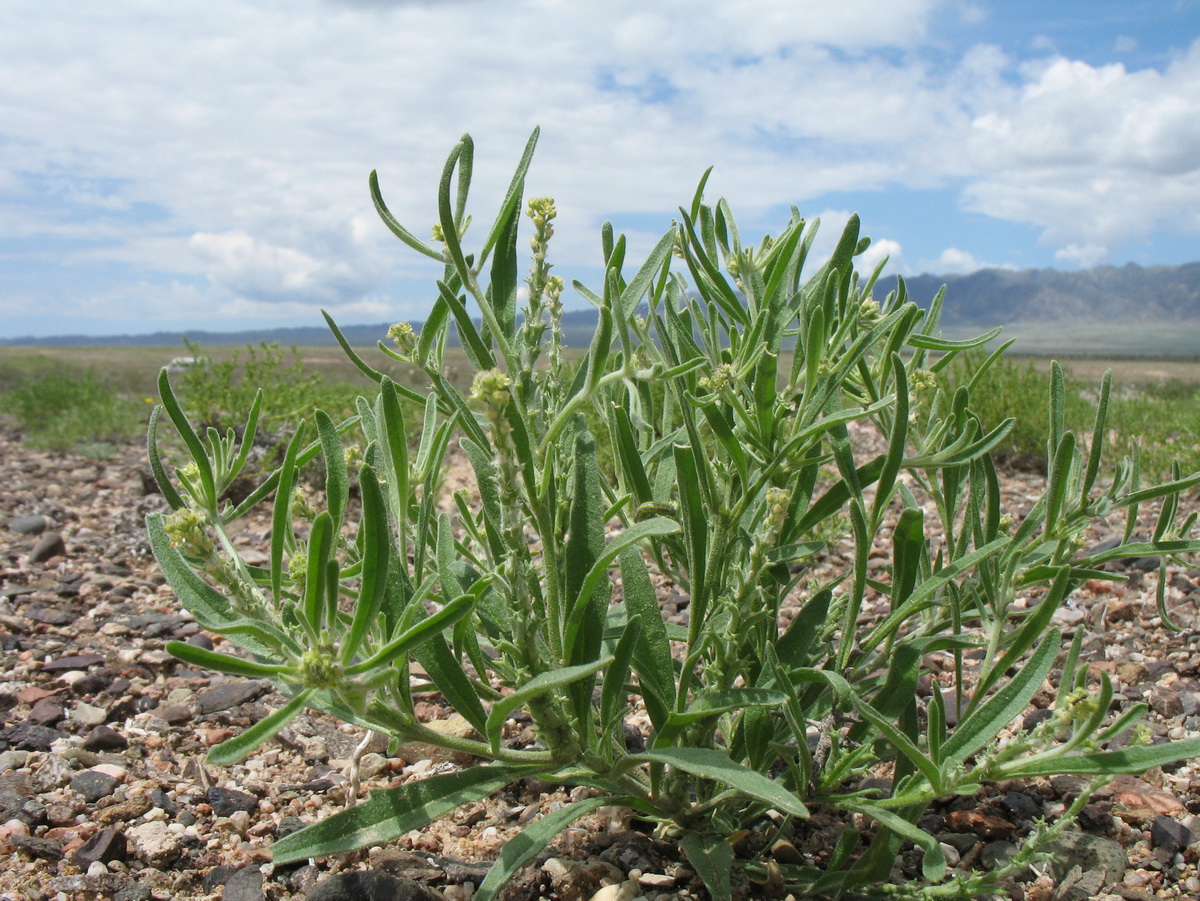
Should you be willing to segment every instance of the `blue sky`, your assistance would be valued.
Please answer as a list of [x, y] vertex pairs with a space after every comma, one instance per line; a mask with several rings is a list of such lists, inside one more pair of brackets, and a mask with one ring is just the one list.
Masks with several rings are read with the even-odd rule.
[[436, 272], [391, 237], [372, 211], [365, 177], [377, 168], [388, 204], [419, 235], [429, 234], [441, 161], [463, 131], [477, 141], [473, 212], [487, 222], [533, 125], [543, 132], [526, 193], [555, 196], [560, 211], [551, 256], [559, 274], [597, 285], [600, 224], [607, 219], [629, 236], [632, 256], [651, 247], [710, 164], [709, 199], [726, 196], [746, 234], [779, 230], [792, 204], [824, 223], [817, 248], [830, 246], [849, 212], [858, 211], [875, 242], [866, 263], [889, 255], [889, 272], [956, 274], [988, 266], [1079, 268], [1105, 264], [1175, 264], [1200, 260], [1200, 0], [978, 0], [660, 0], [296, 0], [115, 0], [102, 4], [14, 0], [0, 7], [0, 338], [316, 325], [322, 307], [347, 324], [424, 318]]

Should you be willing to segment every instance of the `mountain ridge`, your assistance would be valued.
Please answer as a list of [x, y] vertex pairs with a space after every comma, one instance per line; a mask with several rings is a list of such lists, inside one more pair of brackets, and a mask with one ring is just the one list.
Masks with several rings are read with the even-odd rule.
[[[909, 297], [926, 307], [942, 286], [947, 286], [941, 324], [947, 327], [990, 328], [997, 325], [1030, 324], [1121, 324], [1138, 325], [1190, 323], [1200, 325], [1200, 261], [1176, 266], [1143, 267], [1134, 263], [1076, 271], [988, 268], [964, 275], [919, 275], [903, 277]], [[326, 326], [308, 326], [221, 332], [201, 330], [161, 331], [147, 334], [94, 336], [68, 335], [0, 339], [0, 345], [57, 346], [171, 346], [181, 344], [184, 337], [206, 346], [229, 346], [271, 342], [300, 346], [326, 346], [336, 343]], [[564, 325], [572, 344], [587, 344], [596, 315], [591, 308], [564, 312]], [[341, 326], [346, 338], [355, 346], [373, 345], [385, 337], [390, 323]], [[897, 288], [898, 276], [881, 277], [873, 293], [880, 299]]]

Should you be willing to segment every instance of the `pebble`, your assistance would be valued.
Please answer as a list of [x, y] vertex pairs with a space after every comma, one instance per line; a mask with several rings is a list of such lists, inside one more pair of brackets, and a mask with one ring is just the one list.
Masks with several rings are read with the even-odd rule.
[[258, 799], [254, 796], [241, 791], [213, 786], [206, 793], [205, 797], [214, 814], [221, 817], [228, 817], [237, 811], [242, 811], [248, 814], [256, 811], [258, 804]]
[[105, 723], [108, 718], [108, 712], [102, 708], [80, 701], [71, 714], [71, 719], [85, 726], [97, 726]]
[[66, 555], [66, 546], [62, 535], [57, 532], [44, 532], [39, 538], [30, 552], [27, 559], [29, 563], [42, 563], [55, 557]]
[[197, 695], [196, 702], [201, 714], [206, 715], [232, 708], [256, 699], [271, 689], [273, 684], [264, 680], [226, 681]]
[[70, 788], [83, 796], [86, 801], [93, 803], [113, 793], [119, 784], [119, 780], [108, 773], [103, 773], [96, 770], [85, 770], [72, 779], [70, 783]]
[[6, 526], [12, 532], [24, 535], [39, 535], [52, 526], [52, 521], [47, 517], [40, 515], [25, 515], [10, 520]]
[[130, 827], [125, 833], [132, 842], [136, 856], [151, 867], [166, 867], [173, 863], [182, 853], [180, 838], [169, 830], [166, 825], [160, 821], [151, 821]]
[[102, 724], [98, 724], [89, 732], [84, 741], [85, 750], [96, 752], [122, 750], [128, 747], [129, 743], [127, 738], [109, 726]]
[[97, 832], [75, 851], [72, 861], [83, 870], [95, 863], [104, 864], [114, 860], [125, 860], [128, 852], [126, 836], [120, 831], [113, 828], [104, 828]]
[[1157, 816], [1150, 827], [1150, 838], [1152, 847], [1162, 849], [1171, 854], [1180, 853], [1198, 840], [1195, 832], [1183, 824], [1169, 817], [1163, 816]]
[[381, 898], [390, 901], [444, 901], [441, 895], [417, 882], [379, 871], [365, 871], [337, 875], [319, 882], [308, 891], [305, 901], [374, 901]]

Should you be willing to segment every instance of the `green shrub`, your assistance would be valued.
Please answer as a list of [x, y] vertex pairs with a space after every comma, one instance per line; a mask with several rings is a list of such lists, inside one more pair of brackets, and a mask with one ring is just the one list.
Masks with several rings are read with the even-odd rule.
[[14, 417], [33, 445], [57, 451], [83, 450], [94, 456], [106, 456], [112, 452], [111, 442], [126, 442], [145, 425], [145, 408], [106, 387], [91, 373], [51, 372], [26, 379], [0, 397], [0, 410]]
[[[282, 464], [236, 509], [219, 500], [244, 464], [259, 410], [254, 403], [242, 440], [192, 428], [164, 372], [159, 394], [192, 459], [169, 476], [151, 427], [151, 463], [173, 512], [148, 518], [152, 546], [164, 573], [198, 622], [249, 653], [240, 657], [173, 642], [167, 649], [189, 664], [276, 681], [287, 705], [209, 753], [211, 762], [232, 766], [310, 706], [399, 741], [421, 741], [477, 756], [488, 763], [376, 793], [366, 802], [274, 843], [279, 864], [386, 842], [525, 776], [587, 787], [584, 797], [531, 823], [502, 851], [476, 895], [486, 900], [572, 821], [602, 806], [623, 805], [677, 841], [715, 899], [729, 899], [732, 866], [801, 895], [980, 896], [1023, 867], [1086, 803], [1089, 791], [994, 872], [949, 872], [938, 841], [916, 824], [935, 799], [978, 793], [984, 783], [1073, 772], [1097, 780], [1198, 755], [1200, 739], [1149, 746], [1134, 726], [1144, 706], [1111, 718], [1112, 681], [1080, 664], [1082, 629], [1067, 647], [1051, 617], [1072, 591], [1109, 559], [1200, 550], [1174, 516], [1176, 495], [1200, 477], [1143, 489], [1134, 463], [1102, 469], [1098, 441], [1086, 455], [1065, 422], [1065, 379], [1054, 367], [1044, 443], [1054, 450], [1045, 493], [1017, 525], [1003, 499], [992, 454], [1012, 424], [982, 425], [966, 386], [951, 390], [937, 373], [991, 336], [957, 344], [937, 337], [940, 295], [925, 312], [900, 291], [877, 304], [852, 262], [868, 246], [852, 217], [831, 259], [806, 280], [801, 271], [816, 228], [794, 213], [778, 236], [744, 247], [727, 204], [704, 205], [702, 189], [632, 275], [625, 272], [626, 241], [605, 227], [603, 287], [574, 286], [598, 310], [599, 324], [583, 365], [572, 376], [561, 360], [560, 282], [547, 269], [554, 205], [533, 200], [533, 257], [525, 317], [517, 317], [517, 233], [531, 141], [492, 227], [470, 253], [462, 246], [473, 144], [465, 137], [448, 159], [438, 198], [438, 248], [421, 241], [391, 217], [372, 178], [374, 201], [389, 229], [417, 252], [446, 264], [437, 299], [419, 336], [401, 323], [386, 354], [426, 373], [423, 392], [399, 385], [346, 348], [377, 389], [356, 404], [366, 452], [348, 457], [334, 419], [319, 410], [294, 433]], [[825, 870], [738, 856], [731, 839], [770, 813], [787, 830], [819, 808], [847, 822]], [[268, 568], [248, 567], [228, 535], [237, 518], [274, 496]], [[435, 687], [479, 733], [471, 739], [440, 734], [416, 720], [413, 693]], [[852, 566], [826, 583], [805, 581], [802, 565], [823, 550], [830, 523], [850, 523]], [[474, 469], [479, 494], [456, 493], [453, 514], [439, 510], [436, 481], [450, 442], [457, 439]], [[1087, 556], [1083, 532], [1096, 518], [1124, 512], [1131, 522], [1120, 547]], [[468, 395], [443, 376], [446, 339], [453, 320], [476, 374]], [[323, 457], [326, 502], [313, 512], [294, 495], [301, 466]], [[945, 662], [960, 715], [949, 717], [941, 690], [921, 700], [915, 689], [934, 657]], [[688, 596], [686, 627], [664, 621], [651, 572], [658, 571]], [[1007, 731], [1055, 672], [1050, 717], [1030, 731]], [[905, 841], [921, 849], [923, 881], [887, 885]], [[1165, 497], [1167, 507], [1152, 536], [1134, 536], [1138, 506]], [[853, 444], [856, 421], [884, 432], [888, 449], [873, 457]], [[508, 741], [505, 724], [519, 710], [533, 717], [535, 744]], [[403, 398], [423, 403], [420, 445], [409, 448]], [[651, 722], [644, 750], [625, 738], [635, 705]], [[613, 448], [611, 471], [603, 471], [587, 412]], [[1109, 394], [1104, 382], [1095, 433], [1103, 435]], [[357, 477], [362, 512], [353, 512], [347, 485]], [[869, 559], [878, 547], [890, 557], [882, 572]], [[786, 368], [780, 350], [794, 339], [796, 350]]]

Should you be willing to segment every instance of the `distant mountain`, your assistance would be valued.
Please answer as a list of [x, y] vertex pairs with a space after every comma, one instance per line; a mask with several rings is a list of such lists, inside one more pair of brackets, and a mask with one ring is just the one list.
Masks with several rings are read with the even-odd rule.
[[[1158, 322], [1187, 322], [1200, 325], [1200, 263], [1172, 266], [1142, 267], [1132, 263], [1119, 267], [1106, 266], [1074, 272], [1045, 269], [1020, 270], [986, 269], [966, 275], [922, 275], [904, 278], [909, 298], [926, 307], [943, 284], [947, 287], [941, 322], [945, 326], [989, 327], [1019, 323], [1057, 323], [1146, 324]], [[882, 278], [874, 291], [879, 299], [896, 288], [896, 277]]]
[[[986, 269], [966, 275], [921, 275], [904, 278], [910, 298], [925, 308], [944, 284], [947, 290], [941, 323], [948, 327], [986, 327], [1024, 323], [1076, 323], [1126, 325], [1162, 323], [1187, 323], [1200, 326], [1200, 262], [1176, 266], [1142, 267], [1132, 263], [1119, 267], [1106, 266], [1074, 272], [1045, 269], [1016, 270]], [[4, 345], [178, 346], [185, 335], [203, 346], [238, 346], [266, 341], [288, 346], [318, 346], [335, 344], [332, 334], [322, 326], [231, 332], [161, 332], [145, 335], [27, 337], [1, 340]], [[596, 314], [587, 308], [563, 314], [568, 345], [581, 348], [590, 342]], [[385, 337], [390, 323], [342, 327], [347, 338], [354, 346], [371, 346]], [[896, 276], [886, 276], [876, 285], [875, 296], [881, 299], [897, 287]]]

